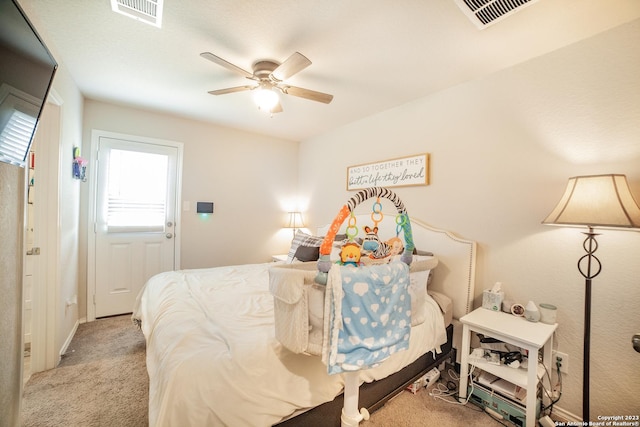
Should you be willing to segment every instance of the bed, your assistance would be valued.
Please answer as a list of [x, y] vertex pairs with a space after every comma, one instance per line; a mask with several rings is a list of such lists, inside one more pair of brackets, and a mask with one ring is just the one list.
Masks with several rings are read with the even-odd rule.
[[[145, 335], [147, 346], [147, 367], [149, 375], [149, 426], [219, 425], [252, 426], [340, 425], [344, 383], [341, 375], [329, 375], [320, 357], [289, 351], [275, 338], [274, 317], [274, 298], [269, 288], [269, 273], [278, 263], [265, 263], [167, 272], [156, 275], [147, 282], [138, 297], [133, 316]], [[433, 270], [425, 297], [428, 321], [412, 327], [409, 349], [395, 354], [377, 367], [359, 371], [360, 392], [359, 405], [372, 412], [432, 368], [455, 356], [461, 334], [457, 319], [471, 311], [474, 287], [476, 243], [411, 219], [415, 246], [418, 251], [430, 251], [438, 260], [438, 266]], [[368, 221], [369, 215], [356, 215], [362, 225]], [[323, 227], [314, 234], [323, 236], [328, 227]]]

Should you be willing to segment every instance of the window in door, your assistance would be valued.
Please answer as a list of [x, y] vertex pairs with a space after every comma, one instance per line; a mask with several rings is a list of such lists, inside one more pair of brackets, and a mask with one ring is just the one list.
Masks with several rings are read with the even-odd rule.
[[107, 232], [159, 232], [164, 231], [167, 205], [167, 188], [168, 156], [159, 154], [113, 149], [110, 154], [108, 177], [107, 222]]

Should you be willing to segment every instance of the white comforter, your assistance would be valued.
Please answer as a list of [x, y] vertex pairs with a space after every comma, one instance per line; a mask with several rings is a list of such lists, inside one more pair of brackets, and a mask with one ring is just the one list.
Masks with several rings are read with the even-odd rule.
[[[150, 379], [149, 400], [149, 426], [269, 426], [297, 411], [316, 406], [332, 399], [342, 391], [343, 383], [341, 375], [330, 375], [319, 357], [291, 353], [274, 338], [273, 298], [269, 291], [268, 270], [274, 263], [267, 263], [161, 273], [148, 281], [138, 297], [133, 317], [140, 321], [147, 345], [147, 367]], [[361, 372], [361, 381], [368, 382], [385, 377], [412, 362], [429, 349], [438, 349], [446, 340], [443, 318], [438, 305], [426, 295], [428, 311], [425, 322], [412, 328], [410, 350], [394, 354], [379, 367]]]

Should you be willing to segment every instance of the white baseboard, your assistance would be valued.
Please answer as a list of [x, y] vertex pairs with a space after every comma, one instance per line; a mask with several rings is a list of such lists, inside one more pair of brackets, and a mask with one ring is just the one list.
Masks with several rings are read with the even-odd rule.
[[[66, 353], [67, 350], [77, 330], [80, 323], [81, 322], [77, 321], [76, 322], [70, 333], [64, 343], [61, 349], [59, 354], [60, 358]], [[58, 361], [59, 362], [60, 359]]]
[[554, 406], [553, 411], [553, 415], [554, 419], [558, 419], [566, 423], [581, 423], [578, 425], [582, 425], [582, 417], [572, 413], [560, 407]]

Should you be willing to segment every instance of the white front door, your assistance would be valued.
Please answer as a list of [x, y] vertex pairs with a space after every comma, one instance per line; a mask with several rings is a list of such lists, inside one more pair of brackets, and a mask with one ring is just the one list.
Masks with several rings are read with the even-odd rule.
[[95, 194], [95, 288], [94, 301], [96, 318], [132, 312], [136, 297], [146, 281], [155, 274], [177, 268], [176, 251], [177, 188], [181, 145], [136, 137], [104, 135], [97, 135], [97, 168]]

